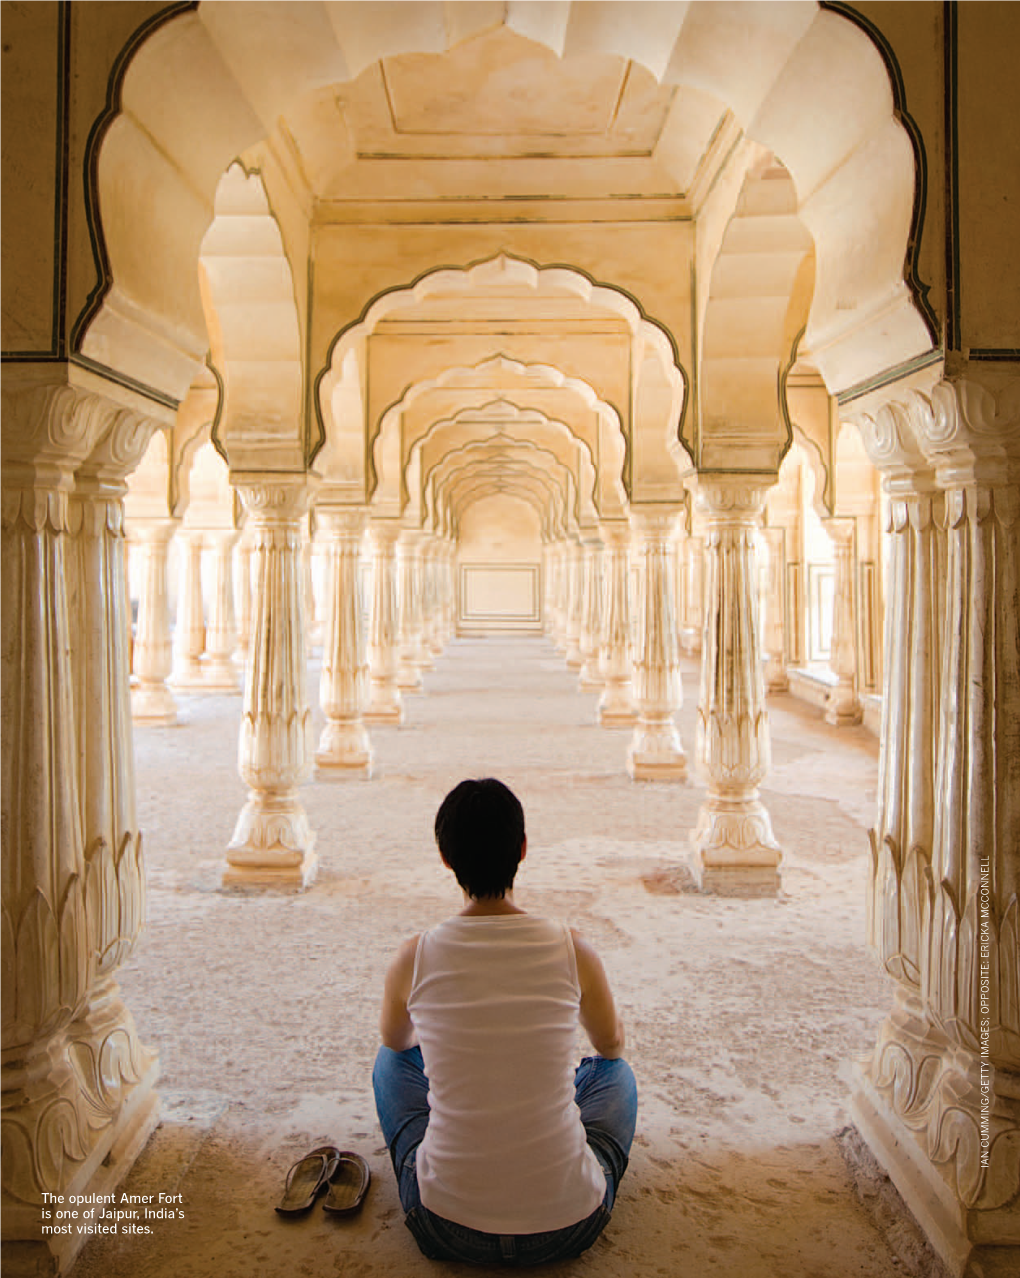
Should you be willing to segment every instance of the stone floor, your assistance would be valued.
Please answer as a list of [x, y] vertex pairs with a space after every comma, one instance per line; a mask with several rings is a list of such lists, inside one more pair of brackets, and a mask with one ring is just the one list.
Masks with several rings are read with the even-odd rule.
[[[891, 998], [886, 980], [864, 945], [864, 883], [878, 744], [864, 729], [830, 729], [817, 712], [783, 695], [770, 700], [774, 766], [764, 793], [784, 855], [782, 896], [775, 900], [722, 900], [685, 890], [687, 839], [704, 793], [703, 784], [631, 783], [624, 770], [628, 733], [595, 726], [595, 694], [582, 693], [548, 640], [503, 637], [454, 640], [408, 705], [404, 727], [374, 729], [375, 779], [310, 782], [304, 793], [320, 856], [319, 878], [304, 895], [252, 895], [218, 888], [223, 853], [245, 794], [235, 768], [239, 698], [183, 698], [181, 727], [136, 729], [137, 787], [149, 878], [149, 923], [120, 980], [142, 1035], [161, 1054], [164, 1121], [122, 1189], [130, 1193], [182, 1193], [184, 1219], [154, 1219], [152, 1235], [114, 1235], [92, 1241], [73, 1269], [74, 1278], [273, 1278], [294, 1275], [414, 1278], [462, 1271], [422, 1259], [404, 1226], [372, 1106], [370, 1082], [382, 972], [397, 941], [459, 909], [459, 892], [435, 853], [430, 827], [441, 796], [465, 775], [500, 775], [518, 792], [526, 812], [530, 852], [518, 882], [517, 901], [528, 909], [565, 916], [600, 948], [624, 1018], [642, 1102], [631, 1165], [610, 1226], [591, 1252], [558, 1270], [592, 1278], [697, 1275], [733, 1278], [890, 1278], [899, 1264], [855, 1198], [835, 1137], [847, 1123], [848, 1064], [869, 1048]], [[292, 1223], [272, 1211], [290, 1162], [326, 1140], [364, 1153], [374, 1180], [360, 1217], [332, 1220], [319, 1209]], [[683, 741], [693, 753], [697, 668], [684, 665]]]

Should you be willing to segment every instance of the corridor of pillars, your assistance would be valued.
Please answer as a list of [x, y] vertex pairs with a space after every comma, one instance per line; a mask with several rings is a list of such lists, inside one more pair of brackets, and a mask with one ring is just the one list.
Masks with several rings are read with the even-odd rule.
[[[307, 511], [315, 492], [304, 481], [254, 476], [238, 484], [244, 515], [241, 531], [179, 530], [177, 616], [172, 666], [167, 562], [174, 521], [141, 521], [130, 536], [137, 560], [138, 616], [134, 648], [134, 714], [138, 724], [176, 723], [175, 693], [240, 691], [244, 683], [239, 752], [241, 774], [250, 791], [226, 853], [224, 884], [305, 888], [315, 876], [315, 832], [306, 819], [302, 787], [311, 779], [371, 778], [374, 730], [404, 722], [408, 697], [427, 692], [427, 672], [459, 627], [453, 542], [361, 509], [320, 502], [313, 525], [321, 586], [316, 596]], [[763, 489], [748, 494], [722, 479], [699, 489], [700, 537], [690, 534], [682, 507], [633, 509], [629, 521], [609, 521], [545, 546], [542, 624], [583, 692], [596, 695], [591, 720], [615, 734], [621, 769], [637, 782], [691, 784], [688, 749], [697, 746], [698, 775], [709, 792], [690, 834], [695, 874], [705, 891], [753, 895], [778, 891], [781, 855], [757, 788], [769, 770], [769, 732], [760, 667], [755, 551]], [[676, 721], [685, 701], [680, 676], [681, 660], [702, 666], [695, 733], [683, 734]], [[311, 651], [322, 652], [317, 702], [325, 723], [313, 748], [306, 666]], [[782, 627], [768, 626], [774, 652]]]

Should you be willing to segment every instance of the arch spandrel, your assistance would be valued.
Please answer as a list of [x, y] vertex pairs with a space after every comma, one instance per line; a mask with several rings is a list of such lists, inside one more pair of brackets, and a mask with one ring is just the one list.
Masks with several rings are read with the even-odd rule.
[[216, 214], [201, 245], [200, 268], [214, 363], [223, 379], [223, 399], [216, 429], [217, 441], [235, 470], [304, 469], [308, 449], [304, 435], [302, 343], [292, 273], [278, 225], [270, 209], [260, 177], [234, 163], [222, 178], [217, 190]]
[[[339, 84], [376, 58], [414, 52], [439, 54], [478, 31], [501, 23], [569, 58], [588, 56], [632, 57], [667, 84], [689, 84], [726, 104], [754, 138], [771, 148], [789, 166], [816, 243], [819, 285], [809, 321], [809, 338], [831, 392], [889, 368], [889, 361], [930, 351], [931, 337], [903, 281], [905, 250], [912, 228], [913, 156], [901, 142], [881, 53], [843, 16], [807, 4], [725, 5], [696, 0], [689, 5], [613, 6], [572, 6], [563, 20], [517, 7], [475, 15], [430, 3], [411, 6], [406, 22], [394, 23], [395, 6], [308, 4], [281, 47], [279, 74], [270, 65], [277, 50], [268, 42], [270, 6], [206, 5], [171, 18], [141, 42], [114, 97], [115, 118], [99, 140], [97, 207], [107, 248], [96, 300], [76, 330], [76, 344], [92, 361], [179, 398], [203, 343], [192, 270], [216, 180], [228, 161], [265, 137], [266, 121], [294, 107], [302, 62], [309, 68], [299, 90], [315, 94], [332, 75]], [[861, 244], [841, 214], [848, 206], [865, 210], [884, 231], [890, 253], [868, 256], [868, 270], [850, 269]]]

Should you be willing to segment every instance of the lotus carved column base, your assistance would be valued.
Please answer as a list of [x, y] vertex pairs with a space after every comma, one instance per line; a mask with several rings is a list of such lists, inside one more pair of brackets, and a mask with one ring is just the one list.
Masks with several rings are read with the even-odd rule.
[[684, 781], [687, 777], [687, 761], [680, 737], [671, 714], [653, 716], [643, 712], [637, 723], [627, 757], [627, 771], [634, 780], [672, 781]]
[[204, 668], [204, 678], [201, 691], [212, 694], [240, 695], [242, 691], [238, 668], [232, 656], [219, 657], [214, 659], [207, 656]]
[[789, 680], [786, 666], [782, 658], [769, 657], [765, 664], [763, 674], [766, 693], [771, 694], [789, 691]]
[[403, 722], [404, 710], [401, 691], [394, 681], [379, 682], [372, 678], [369, 704], [362, 714], [363, 723], [398, 725]]
[[42, 1235], [42, 1193], [89, 1196], [112, 1194], [130, 1170], [159, 1121], [159, 1103], [154, 1087], [158, 1072], [157, 1055], [139, 1044], [133, 1021], [109, 980], [105, 997], [96, 990], [87, 1013], [50, 1040], [42, 1040], [29, 1049], [13, 1048], [3, 1052], [3, 1115], [0, 1124], [4, 1154], [2, 1201], [3, 1269], [14, 1278], [65, 1273], [90, 1235], [76, 1232]]
[[604, 683], [604, 689], [598, 705], [598, 721], [601, 726], [612, 727], [629, 727], [637, 724], [638, 716], [632, 698], [632, 681], [628, 676], [621, 679], [607, 678]]
[[222, 886], [269, 888], [301, 891], [313, 881], [317, 867], [317, 857], [314, 851], [315, 838], [296, 790], [276, 794], [253, 790], [239, 816], [232, 840], [227, 849], [227, 866], [222, 877]]
[[576, 638], [568, 638], [565, 661], [568, 669], [580, 671], [584, 664], [584, 657]]
[[423, 689], [423, 680], [421, 670], [410, 658], [402, 656], [396, 679], [397, 686], [402, 692], [421, 693]]
[[371, 775], [373, 755], [368, 734], [360, 717], [357, 721], [329, 720], [322, 731], [318, 748], [315, 753], [315, 763], [319, 776], [327, 778], [358, 777], [367, 778]]
[[177, 703], [164, 681], [152, 682], [140, 681], [131, 691], [131, 715], [135, 723], [150, 726], [174, 726], [178, 721]]
[[859, 725], [863, 722], [863, 706], [853, 686], [845, 686], [841, 683], [833, 687], [827, 698], [824, 719], [832, 726], [843, 727]]
[[782, 854], [775, 840], [767, 810], [757, 798], [744, 795], [738, 798], [715, 793], [710, 788], [708, 798], [701, 808], [697, 826], [691, 834], [691, 842], [696, 853], [695, 870], [702, 892], [718, 895], [750, 898], [777, 895], [780, 885], [779, 866]]
[[198, 659], [179, 660], [169, 681], [170, 686], [176, 691], [188, 694], [212, 692], [206, 678], [206, 668], [203, 662]]
[[855, 1124], [954, 1278], [1006, 1278], [1020, 1272], [1020, 1074], [990, 1065], [924, 1024], [917, 1001], [899, 996], [897, 1006], [881, 1028], [873, 1056], [855, 1065], [851, 1112]]
[[605, 685], [605, 680], [599, 668], [599, 654], [597, 648], [584, 658], [579, 674], [579, 687], [584, 690], [601, 690]]

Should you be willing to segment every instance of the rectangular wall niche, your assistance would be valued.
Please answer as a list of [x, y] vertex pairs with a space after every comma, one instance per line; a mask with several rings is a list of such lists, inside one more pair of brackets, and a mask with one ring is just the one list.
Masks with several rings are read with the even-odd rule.
[[463, 633], [511, 631], [541, 631], [541, 572], [539, 564], [460, 564], [460, 577], [458, 630]]

